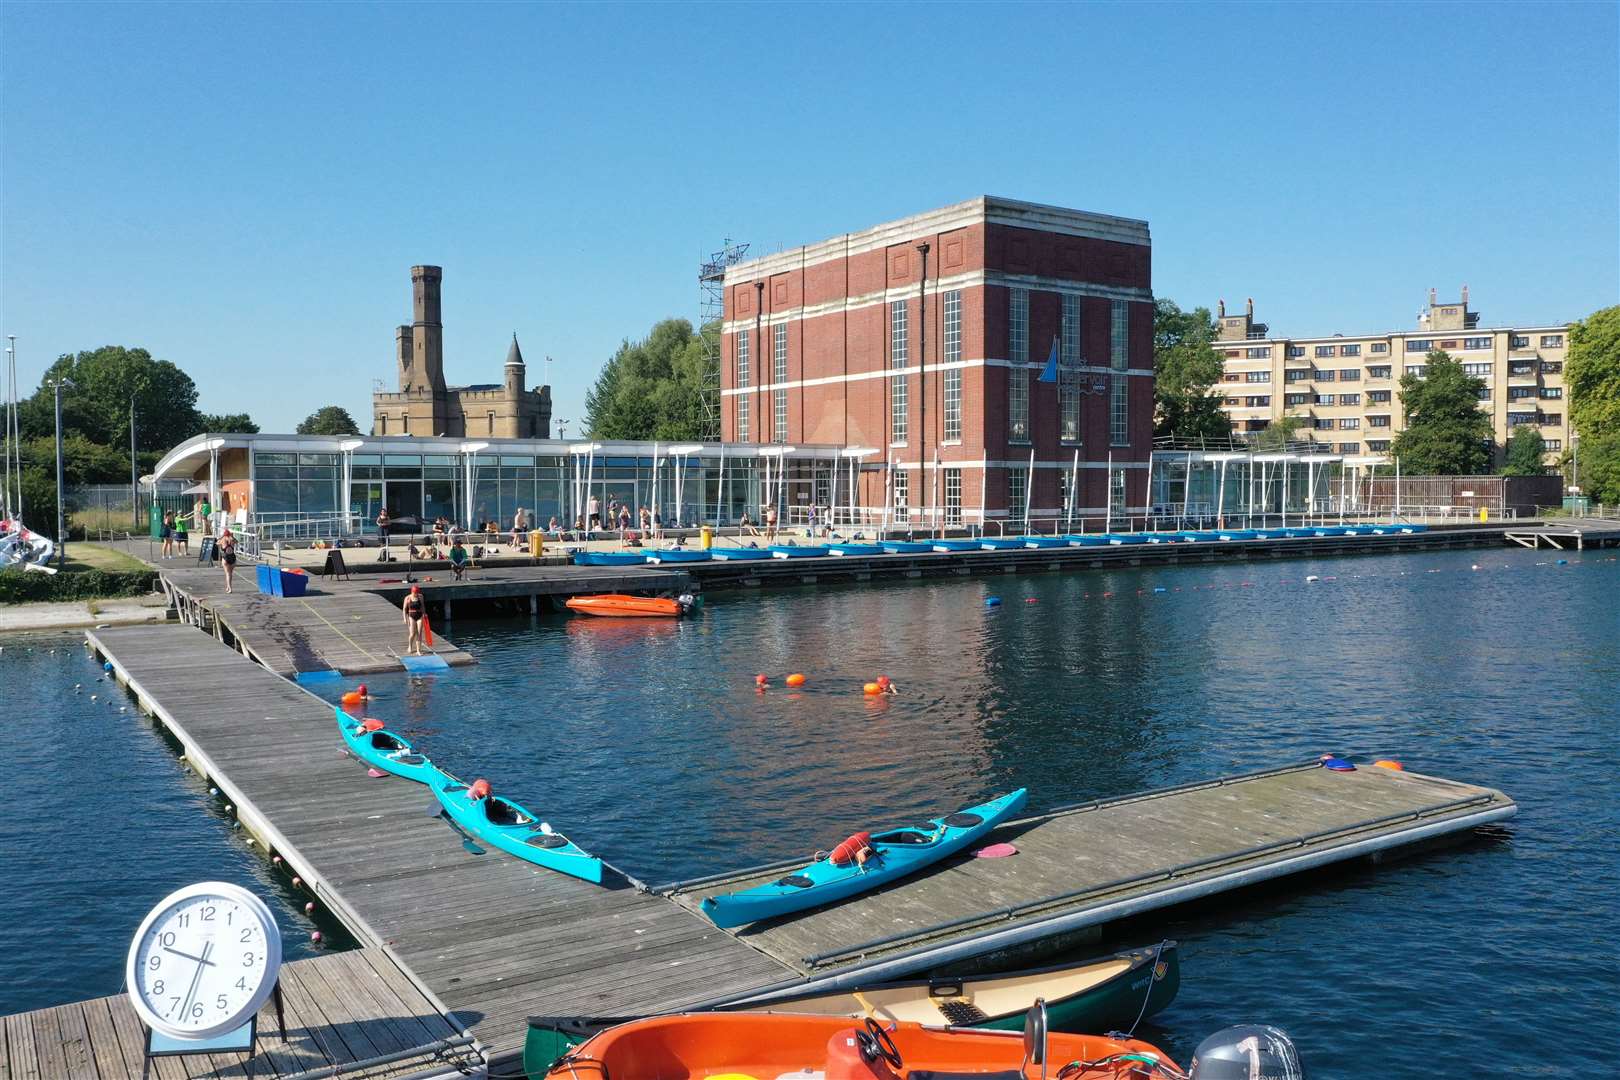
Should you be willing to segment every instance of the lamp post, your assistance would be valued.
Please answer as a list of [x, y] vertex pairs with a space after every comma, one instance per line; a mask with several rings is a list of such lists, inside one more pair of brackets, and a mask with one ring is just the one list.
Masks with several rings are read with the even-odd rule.
[[562, 441], [565, 437], [566, 426], [572, 421], [566, 418], [556, 418], [557, 430], [556, 438]]
[[927, 461], [926, 457], [928, 437], [927, 415], [926, 352], [927, 321], [926, 308], [926, 285], [928, 258], [930, 246], [926, 241], [915, 245], [921, 257], [921, 273], [919, 285], [920, 314], [919, 321], [919, 473], [918, 477], [921, 503], [925, 522], [929, 522]]
[[65, 555], [67, 544], [63, 499], [63, 471], [61, 421], [61, 390], [64, 384], [71, 389], [75, 384], [64, 375], [50, 381], [53, 387], [55, 428], [56, 502], [56, 522], [58, 566], [65, 566]]
[[134, 528], [139, 529], [141, 523], [139, 514], [138, 485], [139, 481], [138, 468], [136, 426], [136, 397], [132, 394], [130, 400], [130, 429], [132, 515]]
[[20, 518], [20, 509], [13, 504], [12, 469], [13, 442], [12, 419], [14, 409], [13, 400], [15, 396], [15, 335], [8, 335], [7, 357], [6, 410], [4, 422], [5, 428], [3, 438], [5, 454], [5, 487], [0, 499], [8, 516]]

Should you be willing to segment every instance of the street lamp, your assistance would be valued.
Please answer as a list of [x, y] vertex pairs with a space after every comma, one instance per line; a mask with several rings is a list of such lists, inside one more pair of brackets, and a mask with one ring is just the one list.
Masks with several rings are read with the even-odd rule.
[[557, 430], [556, 439], [561, 440], [565, 439], [566, 426], [572, 421], [566, 418], [556, 418]]
[[53, 380], [49, 380], [53, 388], [55, 428], [56, 502], [56, 522], [58, 566], [65, 566], [65, 554], [67, 546], [67, 534], [65, 526], [63, 495], [63, 469], [61, 419], [61, 389], [65, 385], [71, 389], [76, 385], [65, 376], [60, 376]]
[[12, 459], [14, 444], [12, 429], [15, 391], [15, 335], [7, 335], [9, 343], [6, 349], [7, 357], [6, 410], [3, 439], [5, 452], [5, 487], [0, 499], [8, 517], [21, 518], [20, 508], [13, 504]]

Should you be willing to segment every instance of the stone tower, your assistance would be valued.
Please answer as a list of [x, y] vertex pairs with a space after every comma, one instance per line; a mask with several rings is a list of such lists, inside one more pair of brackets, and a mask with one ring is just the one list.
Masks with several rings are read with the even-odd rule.
[[525, 392], [526, 367], [514, 332], [504, 366], [504, 387], [507, 398], [516, 403]]
[[[440, 293], [442, 270], [439, 266], [418, 265], [411, 268], [413, 287], [413, 316], [412, 339], [414, 356], [412, 389], [425, 389], [442, 394], [446, 388], [443, 372], [443, 332]], [[408, 389], [402, 383], [401, 390]]]

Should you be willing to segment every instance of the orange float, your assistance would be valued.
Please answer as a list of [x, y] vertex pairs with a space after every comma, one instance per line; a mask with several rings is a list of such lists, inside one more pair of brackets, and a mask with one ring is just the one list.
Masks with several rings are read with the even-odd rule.
[[801, 673], [794, 673], [787, 676], [785, 680], [786, 685], [793, 687], [798, 687], [804, 685], [806, 681], [806, 676]]
[[883, 689], [879, 682], [869, 682], [864, 684], [863, 691], [866, 695], [880, 695]]
[[1390, 759], [1383, 759], [1374, 762], [1374, 766], [1389, 769], [1395, 771], [1404, 771], [1404, 766], [1398, 761]]

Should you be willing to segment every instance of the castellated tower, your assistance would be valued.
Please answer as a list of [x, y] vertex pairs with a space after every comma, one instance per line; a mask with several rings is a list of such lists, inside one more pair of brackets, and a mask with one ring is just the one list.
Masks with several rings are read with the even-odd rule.
[[399, 383], [398, 392], [374, 392], [372, 434], [461, 438], [473, 436], [534, 439], [549, 439], [551, 406], [549, 387], [526, 388], [526, 366], [514, 332], [506, 357], [502, 382], [447, 387], [444, 374], [440, 291], [443, 271], [437, 266], [421, 265], [411, 267], [413, 323], [396, 327], [395, 354]]
[[413, 287], [413, 337], [416, 379], [423, 380], [419, 385], [436, 393], [442, 393], [446, 388], [443, 372], [443, 332], [440, 293], [443, 271], [439, 266], [418, 265], [411, 268]]

